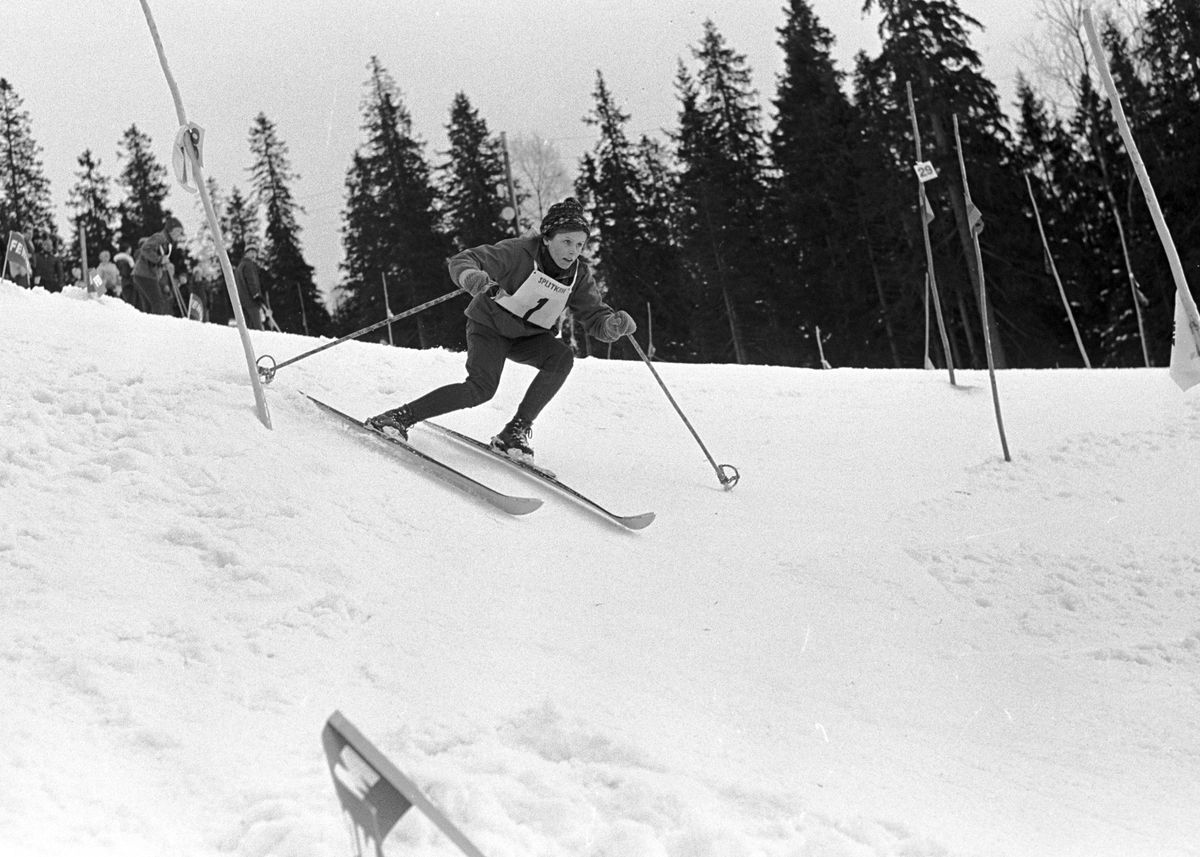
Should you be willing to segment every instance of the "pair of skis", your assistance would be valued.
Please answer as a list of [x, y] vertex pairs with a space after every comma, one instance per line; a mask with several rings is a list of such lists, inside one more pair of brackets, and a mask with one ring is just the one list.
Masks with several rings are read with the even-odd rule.
[[[512, 515], [526, 515], [539, 508], [543, 503], [542, 499], [514, 496], [500, 492], [480, 482], [396, 437], [382, 434], [369, 428], [361, 421], [309, 395], [303, 394], [321, 408], [373, 437], [390, 444], [408, 461], [445, 482]], [[423, 425], [454, 441], [516, 468], [573, 499], [585, 507], [615, 523], [632, 530], [639, 530], [648, 526], [656, 516], [652, 512], [629, 516], [621, 516], [606, 509], [576, 490], [566, 485], [550, 472], [527, 462], [511, 458], [491, 448], [488, 444], [444, 426], [426, 421]]]

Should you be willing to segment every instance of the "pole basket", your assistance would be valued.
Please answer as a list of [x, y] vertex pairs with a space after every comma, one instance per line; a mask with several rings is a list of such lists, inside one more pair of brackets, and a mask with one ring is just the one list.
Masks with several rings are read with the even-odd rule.
[[257, 371], [264, 384], [270, 384], [275, 376], [277, 365], [275, 360], [271, 355], [263, 354], [257, 359], [256, 363]]

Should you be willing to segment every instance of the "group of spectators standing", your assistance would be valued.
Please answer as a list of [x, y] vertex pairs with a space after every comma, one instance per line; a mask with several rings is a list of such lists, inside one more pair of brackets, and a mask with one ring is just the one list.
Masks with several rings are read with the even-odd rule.
[[[186, 237], [182, 224], [175, 217], [168, 217], [162, 230], [140, 240], [135, 250], [124, 246], [114, 257], [108, 249], [99, 250], [97, 264], [84, 273], [76, 263], [67, 277], [64, 260], [55, 253], [50, 239], [44, 236], [35, 247], [30, 230], [24, 232], [26, 246], [31, 249], [29, 267], [10, 265], [9, 277], [20, 286], [57, 292], [70, 284], [96, 294], [104, 294], [121, 298], [143, 312], [161, 315], [171, 315], [220, 324], [233, 324], [234, 315], [221, 271], [216, 265], [201, 266], [191, 272], [177, 268], [171, 257]], [[260, 274], [257, 245], [252, 240], [247, 243], [234, 272], [239, 297], [247, 327], [261, 331], [269, 314], [266, 293]]]

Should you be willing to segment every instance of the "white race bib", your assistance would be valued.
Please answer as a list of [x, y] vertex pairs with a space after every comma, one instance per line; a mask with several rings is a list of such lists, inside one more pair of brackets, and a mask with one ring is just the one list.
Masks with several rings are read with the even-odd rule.
[[519, 288], [511, 295], [507, 294], [495, 298], [495, 302], [511, 313], [542, 328], [551, 329], [565, 309], [578, 277], [578, 266], [571, 285], [566, 285], [538, 270], [536, 262], [534, 270]]

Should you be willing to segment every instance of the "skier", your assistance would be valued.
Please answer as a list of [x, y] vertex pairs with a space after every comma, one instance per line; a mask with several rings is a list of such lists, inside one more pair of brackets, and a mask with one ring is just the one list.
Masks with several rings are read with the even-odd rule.
[[571, 197], [549, 208], [538, 232], [464, 250], [447, 262], [452, 281], [474, 297], [465, 311], [467, 339], [466, 382], [440, 387], [420, 398], [365, 420], [369, 428], [407, 440], [409, 428], [417, 422], [489, 401], [496, 392], [506, 358], [539, 369], [513, 417], [491, 441], [492, 448], [511, 457], [533, 462], [531, 442], [533, 422], [561, 387], [573, 367], [572, 350], [551, 330], [567, 308], [590, 336], [610, 343], [636, 331], [636, 323], [626, 311], [615, 311], [600, 299], [598, 289], [584, 260], [579, 259], [591, 231], [581, 204]]

